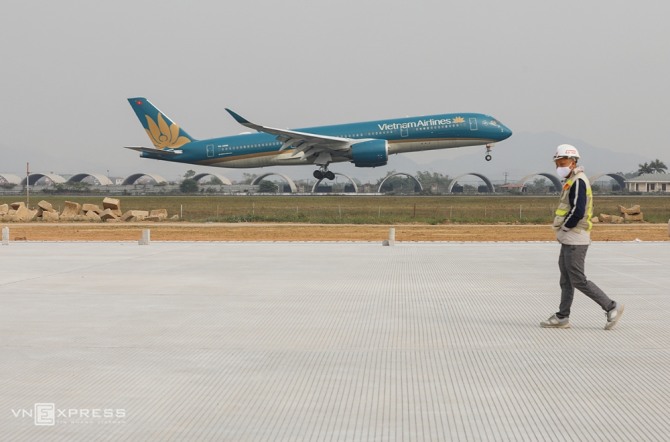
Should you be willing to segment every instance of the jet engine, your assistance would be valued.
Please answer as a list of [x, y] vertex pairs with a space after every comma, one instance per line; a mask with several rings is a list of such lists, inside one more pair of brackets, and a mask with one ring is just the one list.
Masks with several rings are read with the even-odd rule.
[[387, 165], [388, 160], [388, 145], [386, 140], [373, 139], [373, 140], [364, 141], [351, 145], [352, 161], [356, 167], [375, 167]]

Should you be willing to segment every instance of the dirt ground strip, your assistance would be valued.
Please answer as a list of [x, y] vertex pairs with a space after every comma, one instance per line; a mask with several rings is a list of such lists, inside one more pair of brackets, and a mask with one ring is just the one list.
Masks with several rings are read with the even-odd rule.
[[[382, 241], [389, 238], [390, 227], [395, 227], [395, 241], [555, 241], [552, 229], [546, 225], [399, 225], [395, 226], [381, 225], [324, 225], [302, 224], [263, 224], [239, 223], [233, 224], [213, 223], [209, 224], [193, 223], [148, 223], [114, 224], [60, 223], [53, 224], [39, 223], [2, 224], [10, 229], [9, 241], [135, 241], [140, 239], [143, 229], [150, 229], [151, 239], [157, 241]], [[595, 225], [592, 234], [593, 241], [670, 241], [669, 228], [667, 224], [629, 224], [625, 225]]]

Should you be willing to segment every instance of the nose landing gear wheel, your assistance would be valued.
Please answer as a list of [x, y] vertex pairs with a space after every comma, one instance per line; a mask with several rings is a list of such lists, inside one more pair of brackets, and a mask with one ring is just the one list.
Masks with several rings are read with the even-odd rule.
[[493, 146], [492, 144], [487, 144], [486, 147], [486, 151], [485, 160], [487, 161], [491, 161], [492, 158], [491, 153]]

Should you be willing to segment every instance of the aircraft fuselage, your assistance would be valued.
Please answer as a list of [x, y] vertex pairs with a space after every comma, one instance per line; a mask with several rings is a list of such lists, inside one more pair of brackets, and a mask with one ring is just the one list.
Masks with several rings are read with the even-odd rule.
[[[388, 155], [393, 154], [491, 144], [505, 139], [512, 135], [512, 131], [491, 116], [473, 113], [434, 115], [357, 123], [294, 129], [294, 131], [335, 137], [355, 139], [379, 139], [388, 141]], [[275, 135], [264, 133], [246, 133], [237, 135], [203, 140], [192, 141], [185, 146], [181, 155], [166, 157], [158, 153], [141, 152], [142, 158], [148, 158], [219, 167], [236, 168], [249, 168], [286, 165], [302, 165], [315, 163], [311, 159], [295, 152], [295, 148], [281, 149], [283, 144]], [[351, 161], [351, 156], [344, 152], [332, 154], [331, 163]]]

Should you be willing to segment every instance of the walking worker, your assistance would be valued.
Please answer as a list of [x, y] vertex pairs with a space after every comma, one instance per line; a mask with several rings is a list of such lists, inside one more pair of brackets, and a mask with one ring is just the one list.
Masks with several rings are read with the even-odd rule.
[[557, 239], [561, 246], [559, 259], [561, 298], [559, 311], [539, 324], [544, 328], [570, 328], [569, 317], [575, 289], [580, 291], [600, 305], [606, 313], [607, 320], [605, 330], [611, 330], [620, 319], [625, 307], [611, 299], [594, 283], [585, 277], [584, 268], [586, 253], [591, 242], [590, 235], [592, 224], [590, 220], [593, 208], [592, 193], [589, 181], [582, 168], [576, 165], [580, 157], [577, 148], [568, 144], [561, 144], [557, 148], [554, 158], [557, 173], [564, 181], [559, 203], [553, 224]]

